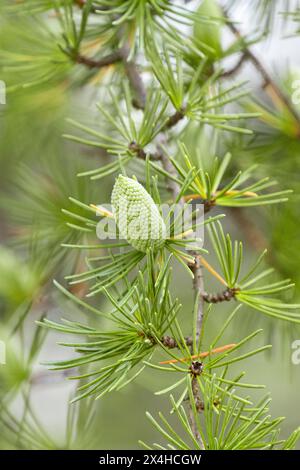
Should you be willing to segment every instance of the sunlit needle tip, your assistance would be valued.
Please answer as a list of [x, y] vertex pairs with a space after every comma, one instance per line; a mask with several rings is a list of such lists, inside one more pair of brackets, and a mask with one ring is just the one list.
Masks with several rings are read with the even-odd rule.
[[101, 206], [97, 206], [93, 204], [90, 204], [90, 207], [96, 211], [99, 214], [106, 217], [113, 218], [113, 213]]
[[163, 365], [164, 364], [174, 364], [180, 362], [186, 362], [190, 360], [198, 359], [202, 359], [205, 358], [210, 355], [215, 354], [221, 353], [234, 348], [237, 345], [234, 343], [226, 345], [217, 348], [211, 349], [213, 350], [203, 352], [196, 355], [193, 355], [189, 357], [180, 359], [176, 359], [159, 362], [159, 364]]

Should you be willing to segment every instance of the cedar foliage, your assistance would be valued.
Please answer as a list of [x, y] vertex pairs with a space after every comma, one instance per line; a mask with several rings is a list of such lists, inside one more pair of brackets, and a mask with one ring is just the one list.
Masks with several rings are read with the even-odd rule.
[[[295, 448], [300, 432], [299, 427], [287, 439], [280, 435], [283, 418], [273, 418], [269, 412], [270, 397], [259, 393], [264, 385], [243, 381], [249, 362], [272, 347], [256, 340], [264, 332], [280, 331], [281, 341], [291, 342], [291, 334], [300, 322], [299, 305], [293, 298], [300, 292], [290, 279], [298, 276], [299, 255], [289, 237], [295, 237], [299, 210], [292, 190], [297, 190], [296, 172], [300, 130], [299, 107], [292, 102], [293, 73], [275, 79], [254, 54], [252, 46], [272, 34], [277, 15], [283, 25], [293, 24], [293, 33], [298, 35], [299, 13], [289, 1], [285, 13], [276, 14], [278, 1], [245, 2], [262, 29], [245, 36], [233, 17], [238, 2], [230, 1], [225, 9], [215, 0], [204, 1], [140, 0], [21, 0], [1, 2], [0, 65], [1, 77], [7, 85], [8, 108], [3, 108], [3, 151], [9, 143], [9, 156], [4, 151], [0, 161], [9, 177], [1, 197], [1, 208], [11, 247], [1, 248], [0, 273], [4, 281], [0, 287], [4, 325], [1, 337], [7, 340], [8, 367], [0, 369], [2, 448], [65, 449], [100, 447], [96, 434], [99, 399], [124, 389], [155, 372], [158, 396], [167, 395], [169, 405], [157, 416], [144, 409], [158, 436], [156, 443], [150, 444], [140, 435], [140, 444], [147, 449], [266, 450]], [[70, 399], [64, 439], [58, 443], [40, 423], [32, 402], [32, 389], [53, 377], [60, 381], [70, 377], [77, 385]], [[124, 236], [123, 209], [117, 190], [130, 195], [133, 210], [140, 208], [159, 232], [159, 242], [133, 240], [132, 233], [117, 240], [97, 240], [96, 231], [100, 215], [102, 222], [113, 218]], [[204, 246], [177, 227], [174, 204], [183, 205], [201, 203], [206, 217], [201, 223], [207, 240]], [[69, 353], [58, 361], [51, 348], [41, 373], [33, 368], [49, 337], [53, 334]], [[239, 72], [249, 62], [263, 81], [263, 90], [251, 97], [247, 83], [239, 81]], [[181, 304], [181, 282], [190, 282], [192, 303]], [[116, 212], [105, 210], [114, 183]], [[24, 403], [21, 417], [15, 416], [12, 406], [16, 397]], [[164, 203], [171, 207], [167, 217], [151, 208]], [[198, 225], [193, 212], [188, 234]], [[229, 32], [232, 41], [225, 47], [222, 37]], [[58, 319], [53, 309], [58, 304], [64, 318]], [[235, 64], [231, 69], [226, 65], [229, 57]], [[272, 236], [263, 227], [272, 224]], [[246, 332], [245, 317], [253, 330]], [[171, 234], [164, 234], [169, 222]], [[237, 232], [244, 240], [235, 240]]]

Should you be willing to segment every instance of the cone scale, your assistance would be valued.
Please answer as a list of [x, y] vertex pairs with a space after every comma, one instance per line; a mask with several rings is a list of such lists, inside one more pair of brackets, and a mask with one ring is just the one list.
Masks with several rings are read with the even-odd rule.
[[166, 227], [157, 207], [152, 198], [142, 185], [135, 180], [122, 175], [118, 175], [112, 193], [111, 201], [114, 216], [121, 235], [138, 251], [145, 252], [149, 249], [156, 251], [160, 249], [164, 246], [166, 238]]

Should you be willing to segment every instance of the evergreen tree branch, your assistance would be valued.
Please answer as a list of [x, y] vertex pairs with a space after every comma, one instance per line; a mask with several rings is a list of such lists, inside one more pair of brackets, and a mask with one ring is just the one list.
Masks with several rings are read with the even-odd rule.
[[[72, 140], [103, 149], [113, 159], [107, 165], [78, 174], [96, 180], [118, 172], [112, 195], [113, 213], [89, 202], [102, 202], [88, 192], [69, 199], [77, 210], [65, 208], [51, 223], [51, 230], [67, 223], [78, 234], [75, 239], [65, 237], [63, 246], [87, 254], [83, 267], [81, 254], [77, 256], [74, 273], [65, 278], [71, 287], [56, 286], [80, 311], [96, 315], [95, 322], [78, 322], [72, 310], [72, 320], [64, 319], [59, 323], [43, 317], [37, 324], [75, 339], [60, 344], [76, 353], [69, 359], [46, 362], [56, 373], [53, 378], [69, 377], [71, 368], [78, 383], [75, 401], [120, 390], [136, 379], [146, 366], [176, 375], [174, 381], [156, 395], [177, 391], [176, 399], [171, 398], [172, 407], [190, 441], [184, 442], [160, 412], [162, 425], [151, 419], [174, 449], [272, 449], [283, 442], [278, 440], [280, 419], [270, 420], [268, 413], [268, 399], [256, 405], [236, 390], [264, 387], [240, 381], [244, 373], [233, 377], [227, 367], [266, 350], [270, 345], [239, 353], [239, 349], [258, 334], [260, 329], [239, 341], [234, 327], [234, 343], [219, 347], [220, 339], [242, 304], [275, 318], [300, 324], [300, 304], [284, 304], [280, 294], [293, 287], [290, 279], [260, 282], [273, 272], [269, 269], [255, 273], [263, 258], [263, 253], [250, 268], [244, 265], [243, 243], [231, 239], [215, 221], [223, 216], [209, 217], [203, 224], [207, 225], [218, 264], [216, 271], [201, 254], [205, 252], [191, 234], [198, 225], [193, 212], [190, 227], [177, 229], [171, 208], [171, 236], [165, 233], [166, 218], [163, 213], [150, 213], [165, 200], [165, 186], [183, 213], [185, 203], [203, 203], [205, 213], [216, 206], [233, 207], [249, 207], [286, 201], [287, 191], [264, 191], [275, 183], [264, 177], [258, 181], [252, 175], [255, 165], [233, 175], [229, 153], [211, 163], [210, 156], [216, 149], [215, 142], [209, 141], [207, 148], [201, 130], [204, 125], [248, 135], [250, 130], [229, 125], [230, 121], [257, 118], [261, 113], [228, 114], [225, 107], [246, 95], [237, 83], [223, 91], [219, 78], [233, 77], [247, 60], [253, 63], [264, 82], [264, 88], [280, 111], [289, 111], [288, 122], [300, 130], [300, 118], [288, 99], [249, 47], [255, 42], [246, 39], [227, 16], [229, 28], [238, 39], [227, 52], [242, 54], [235, 66], [221, 75], [214, 70], [221, 59], [227, 56], [220, 39], [220, 47], [215, 47], [224, 18], [211, 29], [210, 15], [216, 20], [221, 14], [209, 8], [218, 0], [200, 1], [210, 11], [188, 11], [169, 2], [118, 0], [73, 0], [57, 7], [56, 3], [31, 0], [29, 12], [58, 11], [63, 36], [49, 44], [67, 44], [66, 50], [59, 46], [59, 54], [51, 49], [40, 55], [40, 43], [36, 44], [37, 53], [31, 63], [47, 65], [47, 69], [38, 68], [34, 78], [30, 68], [30, 83], [44, 84], [44, 77], [49, 74], [48, 63], [63, 63], [68, 77], [72, 64], [81, 64], [79, 87], [101, 68], [116, 64], [111, 86], [98, 106], [103, 118], [99, 130], [96, 123], [91, 128], [72, 121], [87, 138], [67, 136]], [[181, 328], [179, 299], [174, 299], [170, 289], [171, 261], [175, 257], [193, 279], [194, 309], [192, 335], [186, 337]], [[212, 305], [233, 299], [240, 303], [222, 323], [220, 331], [209, 341], [206, 320]], [[156, 229], [154, 237], [139, 237], [122, 220], [125, 199], [133, 213], [138, 209]], [[98, 220], [96, 214], [116, 223], [119, 232], [127, 233], [124, 239], [92, 244]], [[48, 373], [30, 373], [41, 338], [34, 340], [20, 383], [34, 385], [49, 382]], [[29, 442], [22, 441], [24, 427], [15, 418], [0, 411], [0, 417], [13, 431], [25, 448], [36, 444], [42, 448], [46, 442], [29, 429]], [[93, 283], [86, 296], [105, 296], [104, 311], [83, 300], [82, 294], [89, 281]], [[204, 269], [222, 284], [219, 293], [209, 293], [204, 290]], [[12, 55], [6, 63], [14, 70], [27, 70], [27, 56], [19, 58]], [[158, 347], [169, 359], [157, 364], [150, 362]], [[249, 227], [249, 235], [257, 246], [264, 245], [264, 238]], [[184, 34], [182, 23], [194, 28], [195, 42]], [[298, 429], [285, 443], [286, 448], [292, 448], [300, 433]], [[143, 75], [150, 70], [154, 79], [147, 86]], [[38, 190], [32, 194], [48, 210]], [[88, 15], [102, 10], [103, 14], [94, 15], [92, 23], [88, 21]], [[126, 177], [126, 164], [136, 177]], [[202, 45], [206, 46], [206, 60], [199, 52]], [[168, 132], [179, 123], [180, 130]], [[201, 134], [194, 139], [193, 129]], [[169, 23], [171, 13], [174, 27]], [[106, 312], [107, 302], [112, 307]]]
[[221, 78], [227, 78], [232, 77], [238, 73], [244, 64], [247, 59], [247, 55], [244, 51], [239, 59], [235, 65], [230, 69], [222, 73]]
[[[171, 176], [176, 176], [177, 174], [176, 170], [168, 157], [161, 147], [159, 147], [159, 151], [162, 164], [164, 170]], [[167, 178], [168, 189], [172, 195], [173, 200], [176, 200], [178, 195], [179, 195], [181, 189], [178, 183], [171, 178]]]
[[98, 60], [93, 59], [82, 55], [77, 53], [75, 60], [78, 64], [82, 64], [86, 66], [91, 69], [100, 68], [114, 64], [122, 61], [124, 66], [125, 72], [127, 76], [132, 89], [135, 93], [135, 97], [133, 100], [133, 105], [138, 109], [144, 109], [146, 101], [146, 90], [140, 73], [136, 64], [133, 60], [128, 60], [130, 49], [128, 45], [126, 45], [115, 51], [109, 54]]
[[[127, 70], [128, 77], [139, 98], [138, 106], [136, 107], [144, 108], [146, 100], [146, 92], [142, 80], [133, 61]], [[199, 256], [195, 252], [194, 265], [191, 269], [194, 275], [194, 288], [196, 296], [203, 291], [203, 274]], [[172, 176], [177, 176], [177, 172], [176, 169], [164, 151], [160, 144], [158, 147], [158, 152], [165, 172]], [[202, 449], [204, 446], [196, 421], [192, 404], [190, 404], [190, 419], [193, 432]], [[180, 185], [172, 178], [167, 178], [168, 182], [168, 188], [172, 195], [173, 200], [177, 200], [178, 197], [181, 191]], [[176, 125], [184, 116], [184, 109], [179, 109], [168, 120], [165, 126], [166, 130]], [[197, 341], [199, 341], [202, 328], [204, 310], [203, 309], [203, 302], [198, 302], [197, 323]], [[199, 387], [197, 381], [197, 377], [193, 375], [192, 382], [192, 387], [195, 403], [201, 403]], [[169, 347], [171, 343], [175, 348], [175, 342], [165, 338], [167, 347]], [[166, 141], [166, 136], [162, 133], [162, 139]], [[192, 347], [192, 342], [189, 346]]]
[[[198, 296], [198, 292], [203, 292], [204, 289], [203, 284], [203, 274], [199, 256], [197, 253], [193, 253], [194, 259], [194, 264], [191, 268], [194, 276], [193, 283], [196, 297]], [[204, 444], [198, 428], [193, 406], [191, 402], [189, 404], [189, 417], [193, 433], [201, 448], [204, 449]], [[162, 147], [160, 145], [159, 149], [161, 156], [162, 165], [165, 171], [170, 175], [177, 176], [177, 171]], [[200, 300], [198, 304], [197, 321], [197, 334], [196, 332], [197, 341], [199, 342], [202, 327], [204, 310], [203, 309], [203, 304]], [[168, 178], [168, 188], [172, 195], [173, 200], [177, 200], [181, 190], [180, 186], [173, 178]], [[199, 387], [197, 382], [197, 378], [192, 372], [192, 389], [195, 403], [201, 402]], [[172, 125], [174, 125], [184, 116], [180, 112], [175, 113], [177, 117], [172, 120]], [[181, 198], [181, 203], [184, 203], [183, 198]], [[189, 347], [192, 348], [193, 344]]]
[[138, 144], [134, 141], [133, 141], [129, 144], [128, 148], [130, 151], [134, 153], [136, 157], [145, 160], [148, 154], [150, 158], [150, 159], [155, 161], [156, 160], [161, 160], [161, 154], [157, 152], [158, 153], [146, 153], [144, 149]]
[[[182, 347], [182, 345], [178, 343], [178, 341], [174, 338], [168, 335], [166, 335], [161, 338], [161, 343], [166, 347], [169, 349], [173, 349]], [[189, 347], [193, 345], [192, 344], [193, 341], [191, 336], [189, 336], [185, 338], [185, 345]]]
[[76, 63], [84, 65], [89, 68], [92, 69], [96, 68], [100, 68], [115, 64], [115, 63], [120, 62], [123, 58], [121, 51], [122, 50], [117, 50], [109, 54], [98, 60], [97, 60], [78, 54], [75, 59]]
[[[246, 59], [252, 62], [256, 69], [263, 79], [263, 83], [262, 87], [271, 97], [271, 98], [275, 95], [295, 120], [298, 126], [299, 130], [299, 139], [300, 137], [300, 117], [298, 113], [289, 99], [272, 78], [271, 76], [257, 56], [256, 56], [248, 46], [245, 46], [244, 51], [242, 58], [241, 57], [242, 62]], [[238, 39], [242, 39], [243, 35], [233, 21], [232, 21], [227, 12], [226, 9], [223, 9], [223, 14], [227, 21], [226, 24], [232, 32]], [[241, 63], [239, 66], [243, 64]]]
[[197, 328], [196, 333], [197, 341], [199, 342], [203, 322], [204, 308], [203, 302], [204, 296], [204, 283], [203, 270], [201, 262], [201, 256], [195, 253], [195, 262], [191, 269], [194, 275], [193, 284], [196, 297], [199, 296], [199, 299], [197, 307]]
[[184, 118], [185, 114], [185, 110], [183, 107], [181, 110], [177, 111], [172, 115], [169, 118], [165, 126], [166, 129], [169, 129], [174, 126], [181, 120]]
[[132, 89], [134, 92], [135, 96], [133, 100], [133, 105], [138, 109], [144, 109], [146, 102], [146, 90], [143, 81], [142, 77], [134, 60], [128, 60], [129, 50], [128, 46], [121, 49], [121, 54], [122, 54], [125, 71]]
[[[258, 225], [253, 223], [253, 222], [239, 207], [230, 209], [230, 214], [234, 219], [239, 228], [243, 233], [246, 239], [251, 246], [258, 252], [262, 251], [268, 247], [268, 242], [266, 238], [260, 229]], [[273, 254], [268, 252], [266, 257], [270, 258]]]
[[228, 288], [222, 292], [214, 294], [209, 293], [205, 292], [201, 294], [202, 300], [208, 303], [214, 303], [212, 304], [219, 303], [225, 301], [229, 301], [232, 299], [234, 299], [236, 294], [238, 290], [235, 288]]
[[[195, 262], [191, 269], [194, 275], [193, 284], [194, 289], [196, 298], [198, 297], [196, 317], [197, 318], [196, 325], [196, 337], [197, 345], [199, 345], [200, 338], [201, 336], [203, 323], [204, 313], [204, 304], [202, 295], [204, 291], [204, 282], [203, 271], [201, 263], [201, 256], [195, 253]], [[198, 376], [192, 373], [192, 390], [197, 411], [201, 409], [199, 405], [202, 401], [200, 396], [200, 392], [197, 377]], [[192, 424], [194, 434], [198, 442], [200, 442], [202, 447], [205, 448], [201, 438], [196, 421], [195, 421], [193, 408], [191, 405], [190, 410], [190, 417]], [[192, 365], [194, 364], [192, 361]]]

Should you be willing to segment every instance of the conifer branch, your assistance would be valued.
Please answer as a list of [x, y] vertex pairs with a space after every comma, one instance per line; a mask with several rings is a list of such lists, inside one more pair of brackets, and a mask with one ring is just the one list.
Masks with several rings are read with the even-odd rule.
[[[178, 348], [183, 346], [181, 345], [180, 345], [176, 339], [168, 335], [166, 335], [161, 338], [161, 343], [169, 349], [173, 349]], [[189, 336], [183, 339], [186, 341], [184, 341], [185, 345], [189, 347], [193, 345], [192, 344], [193, 341], [191, 336]]]
[[84, 65], [89, 68], [91, 69], [100, 68], [112, 65], [121, 61], [122, 59], [122, 54], [120, 50], [117, 50], [109, 54], [98, 60], [87, 57], [80, 54], [76, 55], [75, 59], [76, 63]]
[[138, 109], [144, 109], [146, 101], [146, 92], [141, 75], [136, 64], [133, 60], [128, 60], [129, 52], [129, 47], [126, 45], [115, 51], [109, 54], [98, 60], [87, 57], [77, 53], [75, 60], [78, 64], [82, 64], [91, 69], [106, 67], [122, 61], [124, 66], [125, 72], [128, 78], [130, 84], [134, 92], [135, 96], [133, 100], [133, 105]]
[[232, 77], [238, 73], [244, 64], [247, 59], [247, 54], [244, 52], [243, 52], [237, 62], [232, 68], [228, 70], [223, 72], [221, 75], [222, 78], [227, 78]]
[[196, 297], [199, 296], [198, 306], [197, 311], [197, 326], [196, 333], [197, 341], [199, 341], [201, 333], [203, 323], [204, 309], [203, 301], [204, 297], [204, 283], [203, 270], [201, 262], [201, 256], [195, 253], [195, 263], [191, 267], [194, 276], [193, 283], [195, 293]]
[[219, 303], [225, 301], [230, 301], [230, 300], [235, 298], [236, 293], [238, 292], [238, 288], [228, 288], [222, 292], [214, 294], [203, 292], [201, 295], [204, 301], [208, 303], [212, 303], [214, 304]]
[[180, 193], [180, 187], [178, 183], [173, 179], [172, 176], [176, 176], [177, 174], [176, 170], [162, 148], [163, 147], [159, 147], [158, 151], [159, 153], [163, 168], [167, 174], [169, 174], [172, 178], [167, 178], [167, 188], [170, 192], [172, 195], [173, 200], [176, 200], [178, 196]]
[[185, 114], [185, 110], [183, 107], [182, 109], [177, 111], [172, 115], [169, 118], [165, 126], [165, 129], [169, 129], [174, 126], [181, 120], [184, 118]]
[[[237, 63], [238, 68], [241, 66], [245, 59], [251, 61], [254, 66], [263, 79], [263, 83], [262, 87], [271, 97], [271, 98], [275, 95], [293, 118], [294, 118], [298, 126], [298, 136], [300, 139], [300, 117], [298, 113], [289, 99], [286, 95], [276, 83], [260, 60], [252, 51], [247, 45], [244, 48], [243, 54], [238, 64]], [[226, 20], [226, 24], [235, 36], [239, 39], [244, 39], [242, 34], [236, 25], [231, 19], [226, 11], [223, 7], [223, 13]]]
[[[48, 179], [21, 177], [20, 200], [29, 193], [33, 208], [24, 212], [24, 204], [6, 204], [19, 219], [28, 246], [32, 238], [32, 214], [39, 218], [43, 229], [38, 231], [37, 267], [43, 272], [35, 278], [35, 270], [22, 270], [5, 252], [0, 275], [8, 284], [12, 278], [10, 301], [20, 297], [27, 307], [16, 314], [13, 330], [24, 336], [20, 326], [29, 310], [41, 280], [63, 274], [67, 287], [54, 283], [67, 302], [67, 312], [72, 316], [59, 321], [41, 314], [31, 346], [15, 358], [19, 377], [13, 378], [16, 391], [49, 382], [49, 372], [31, 372], [48, 330], [72, 339], [59, 344], [73, 353], [70, 358], [47, 358], [43, 363], [53, 370], [54, 383], [65, 377], [78, 381], [72, 402], [79, 401], [83, 426], [71, 412], [66, 447], [75, 446], [75, 425], [86, 440], [81, 442], [83, 449], [92, 443], [89, 415], [94, 409], [85, 404], [127, 386], [149, 367], [174, 379], [155, 395], [171, 394], [172, 412], [182, 428], [179, 434], [161, 412], [158, 421], [147, 413], [149, 419], [172, 449], [220, 450], [293, 448], [300, 435], [299, 428], [285, 441], [278, 438], [282, 418], [269, 418], [269, 398], [254, 404], [243, 390], [260, 389], [263, 385], [243, 382], [244, 373], [235, 376], [235, 364], [269, 350], [270, 344], [243, 350], [262, 330], [257, 330], [241, 338], [233, 320], [242, 305], [272, 319], [300, 323], [300, 304], [285, 303], [285, 293], [295, 286], [290, 279], [269, 278], [273, 269], [261, 267], [265, 251], [249, 266], [245, 261], [243, 243], [225, 233], [217, 215], [198, 222], [196, 204], [203, 204], [205, 213], [222, 206], [225, 213], [236, 207], [234, 215], [254, 248], [262, 249], [265, 244], [264, 236], [244, 220], [240, 208], [286, 202], [290, 190], [268, 191], [275, 183], [248, 161], [244, 162], [244, 171], [237, 171], [228, 152], [220, 158], [214, 155], [221, 147], [215, 140], [225, 132], [237, 132], [243, 149], [243, 136], [253, 132], [244, 126], [244, 120], [261, 117], [261, 106], [249, 105], [246, 113], [228, 112], [229, 106], [248, 94], [242, 84], [234, 83], [223, 88], [222, 78], [234, 77], [247, 60], [253, 64], [282, 119], [263, 109], [265, 122], [281, 136], [300, 130], [300, 116], [249, 45], [257, 42], [242, 35], [235, 23], [219, 8], [218, 0], [201, 0], [197, 6], [185, 7], [187, 1], [78, 0], [63, 2], [32, 0], [24, 3], [24, 24], [28, 29], [22, 38], [22, 51], [15, 53], [14, 42], [19, 22], [14, 25], [13, 46], [1, 55], [1, 66], [11, 92], [25, 88], [35, 106], [43, 104], [67, 86], [80, 87], [102, 79], [101, 68], [114, 66], [97, 107], [101, 115], [100, 123], [95, 119], [91, 125], [70, 120], [80, 133], [76, 136], [66, 135], [70, 140], [103, 150], [110, 160], [98, 168], [81, 167], [74, 186], [74, 166], [63, 167], [59, 157], [54, 181], [48, 189]], [[19, 421], [8, 407], [0, 407], [0, 421], [12, 446], [56, 448], [57, 444], [47, 437], [31, 410], [28, 391], [26, 398], [27, 415]], [[179, 298], [173, 296], [171, 264], [175, 261], [193, 281], [194, 310], [189, 321], [192, 336], [185, 336], [179, 313], [182, 307]], [[212, 338], [207, 335], [206, 320], [212, 310], [225, 310], [220, 303], [232, 300], [237, 304], [231, 313], [225, 312]], [[102, 188], [92, 182], [112, 175], [116, 176], [111, 196], [112, 211], [105, 208]], [[234, 66], [221, 75], [217, 69], [221, 60], [238, 51], [241, 55]], [[210, 251], [204, 250], [194, 232], [202, 223], [211, 238]], [[220, 32], [226, 23], [237, 40], [225, 50]], [[205, 292], [204, 276], [212, 276], [222, 287], [215, 293]], [[4, 2], [9, 21], [13, 21], [19, 2]], [[108, 226], [108, 238], [94, 241], [102, 221]], [[51, 17], [57, 24], [48, 34], [43, 26], [44, 17]], [[185, 201], [193, 211], [187, 226], [180, 223], [185, 214]], [[73, 272], [70, 273], [62, 242], [72, 256]], [[48, 239], [61, 255], [52, 262]], [[30, 15], [37, 15], [41, 26], [35, 29]], [[152, 359], [157, 350], [164, 355], [159, 363]], [[72, 72], [71, 61], [82, 66]], [[83, 313], [94, 315], [93, 321], [84, 318]], [[167, 216], [162, 206], [170, 202]], [[227, 342], [228, 326], [233, 337]], [[61, 197], [53, 190], [61, 187]], [[215, 133], [206, 132], [209, 125]]]
[[138, 109], [144, 109], [146, 102], [146, 90], [143, 81], [142, 77], [134, 60], [128, 60], [129, 49], [123, 47], [122, 51], [123, 61], [126, 74], [130, 83], [132, 89], [134, 93], [133, 105]]
[[[203, 275], [202, 270], [197, 253], [193, 253], [194, 263], [191, 268], [194, 277], [193, 282], [195, 295], [197, 298], [198, 292], [203, 292]], [[164, 151], [164, 150], [160, 145], [159, 149], [162, 165], [166, 173], [173, 177], [178, 175], [176, 169]], [[194, 412], [192, 402], [189, 405], [189, 414], [192, 430], [195, 437], [201, 448], [204, 449], [204, 444], [198, 429], [197, 422]], [[172, 178], [167, 178], [168, 182], [168, 188], [172, 195], [173, 200], [177, 200], [181, 190], [180, 185]], [[204, 310], [201, 300], [198, 304], [197, 321], [197, 341], [199, 341], [202, 328]], [[192, 386], [193, 396], [196, 403], [201, 402], [200, 393], [196, 376], [192, 376]], [[181, 111], [174, 114], [174, 119], [169, 119], [169, 127], [176, 124], [183, 117], [183, 113]], [[183, 203], [183, 198], [181, 198], [181, 203]], [[193, 344], [189, 346], [192, 348]]]
[[[194, 259], [194, 263], [191, 267], [194, 277], [193, 284], [194, 286], [195, 296], [197, 296], [199, 292], [203, 292], [203, 275], [199, 255], [193, 252]], [[192, 404], [190, 402], [189, 407], [189, 414], [192, 430], [195, 437], [201, 448], [204, 449], [204, 443], [197, 427], [197, 423]], [[176, 170], [166, 154], [162, 150], [161, 155], [161, 159], [164, 170], [168, 173], [173, 176], [177, 174]], [[197, 341], [199, 341], [202, 328], [204, 310], [201, 300], [198, 304], [197, 321]], [[172, 178], [168, 178], [168, 188], [171, 193], [175, 201], [180, 193], [180, 186]], [[195, 402], [198, 403], [201, 401], [200, 394], [196, 376], [192, 376], [192, 389]], [[174, 119], [174, 124], [177, 119]], [[192, 347], [191, 343], [190, 347]]]

